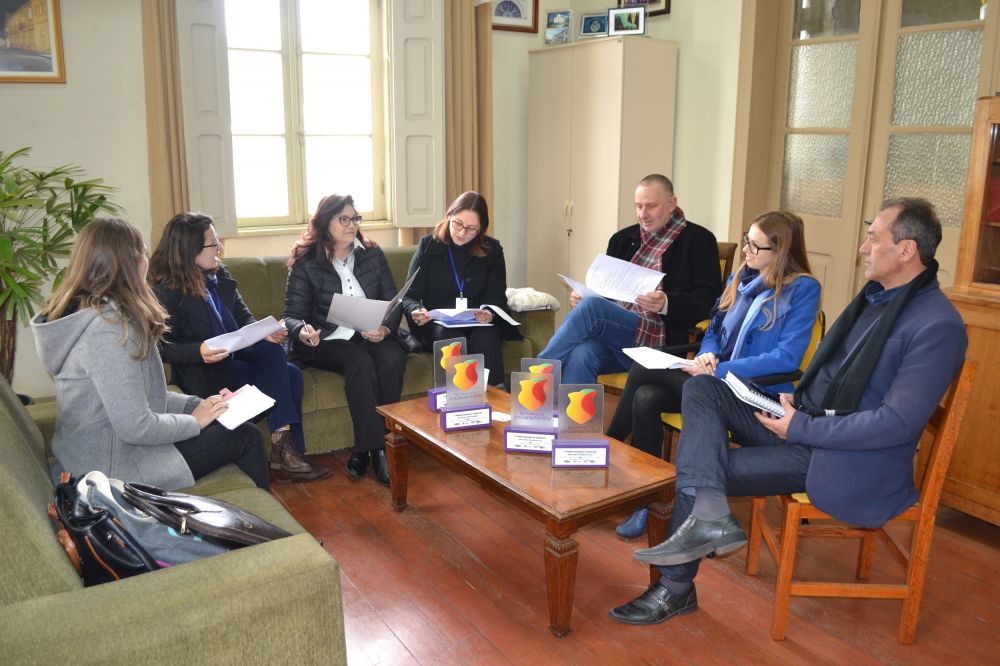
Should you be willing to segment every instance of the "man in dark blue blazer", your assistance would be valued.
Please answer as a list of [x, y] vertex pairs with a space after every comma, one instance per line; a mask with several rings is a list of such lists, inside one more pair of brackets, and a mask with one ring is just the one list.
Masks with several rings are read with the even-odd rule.
[[[921, 199], [904, 198], [885, 201], [860, 248], [869, 282], [831, 327], [794, 394], [780, 396], [785, 413], [781, 418], [756, 411], [738, 399], [721, 380], [711, 376], [694, 377], [685, 385], [682, 402], [684, 424], [677, 456], [677, 497], [666, 542], [635, 552], [638, 560], [659, 566], [662, 578], [636, 599], [609, 612], [614, 619], [631, 624], [652, 624], [698, 608], [693, 580], [701, 557], [730, 554], [747, 543], [725, 497], [808, 492], [813, 504], [836, 518], [861, 527], [876, 527], [902, 512], [918, 498], [913, 481], [913, 457], [923, 428], [963, 362], [967, 341], [963, 321], [937, 284], [934, 255], [941, 238], [941, 227], [932, 205]], [[728, 432], [743, 446], [730, 451]]]

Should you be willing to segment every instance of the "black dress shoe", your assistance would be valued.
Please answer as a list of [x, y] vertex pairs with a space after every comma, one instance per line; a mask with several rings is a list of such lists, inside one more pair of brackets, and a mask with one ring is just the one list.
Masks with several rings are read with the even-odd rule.
[[368, 465], [368, 452], [353, 452], [346, 464], [346, 470], [350, 478], [355, 481], [360, 480], [364, 475]]
[[384, 449], [370, 451], [371, 464], [372, 470], [378, 482], [384, 485], [390, 485], [390, 478], [386, 454]]
[[635, 551], [635, 558], [646, 563], [656, 565], [680, 565], [705, 557], [725, 556], [746, 545], [747, 537], [736, 521], [734, 514], [730, 513], [722, 518], [714, 521], [701, 520], [690, 515], [671, 537], [657, 546]]
[[674, 596], [662, 585], [655, 583], [641, 595], [629, 603], [613, 609], [608, 613], [612, 618], [622, 623], [642, 625], [657, 624], [677, 615], [691, 612], [697, 609], [697, 598], [696, 591], [693, 585], [687, 593], [679, 596]]

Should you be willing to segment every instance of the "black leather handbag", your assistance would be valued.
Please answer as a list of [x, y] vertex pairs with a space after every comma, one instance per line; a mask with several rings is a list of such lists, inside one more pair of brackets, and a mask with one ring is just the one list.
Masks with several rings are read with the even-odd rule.
[[75, 479], [65, 472], [55, 490], [55, 500], [48, 508], [48, 513], [56, 523], [57, 537], [87, 587], [120, 579], [161, 568], [129, 531], [108, 510], [90, 505], [80, 497]]
[[233, 548], [256, 544], [291, 536], [288, 532], [251, 513], [224, 501], [206, 497], [166, 491], [151, 485], [125, 482], [123, 496], [127, 502], [173, 528], [180, 534], [196, 533], [211, 541]]

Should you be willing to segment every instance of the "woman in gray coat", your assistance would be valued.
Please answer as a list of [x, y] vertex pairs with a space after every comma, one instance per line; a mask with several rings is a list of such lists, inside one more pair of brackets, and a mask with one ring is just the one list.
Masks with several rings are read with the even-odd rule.
[[63, 470], [79, 476], [96, 469], [114, 478], [145, 483], [171, 490], [193, 485], [195, 480], [226, 464], [235, 463], [263, 489], [269, 486], [268, 465], [259, 431], [250, 423], [231, 431], [214, 422], [228, 407], [219, 395], [201, 398], [168, 392], [157, 345], [165, 329], [166, 314], [145, 279], [149, 263], [141, 232], [124, 220], [98, 218], [85, 227], [76, 241], [64, 280], [45, 307], [31, 322], [41, 360], [55, 381], [59, 411], [52, 446], [56, 461], [54, 476]]

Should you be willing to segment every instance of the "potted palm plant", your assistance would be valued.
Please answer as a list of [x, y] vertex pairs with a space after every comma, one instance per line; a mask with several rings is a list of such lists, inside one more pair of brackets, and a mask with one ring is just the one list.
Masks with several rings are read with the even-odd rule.
[[122, 209], [108, 198], [116, 190], [97, 179], [82, 179], [84, 170], [74, 165], [65, 165], [49, 169], [36, 169], [15, 163], [28, 156], [30, 148], [22, 148], [9, 153], [0, 151], [0, 372], [8, 382], [12, 382], [19, 319], [26, 322], [35, 314], [35, 307], [44, 301], [43, 290], [51, 278], [57, 286], [63, 273], [58, 261], [68, 256], [77, 233], [99, 214], [118, 215]]

